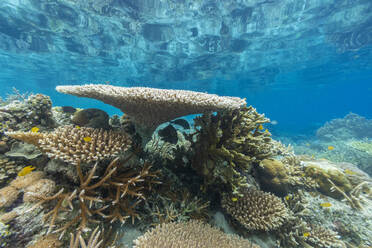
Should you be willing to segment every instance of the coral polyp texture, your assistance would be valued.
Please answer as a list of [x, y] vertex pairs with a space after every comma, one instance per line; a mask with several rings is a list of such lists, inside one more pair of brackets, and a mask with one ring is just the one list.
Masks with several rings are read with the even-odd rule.
[[253, 164], [258, 164], [261, 160], [272, 157], [276, 155], [287, 153], [287, 149], [278, 142], [272, 139], [270, 133], [264, 129], [263, 124], [270, 121], [262, 114], [257, 113], [256, 109], [251, 106], [236, 110], [217, 112], [217, 115], [209, 114], [205, 114], [195, 119], [196, 141], [192, 144], [195, 154], [192, 160], [192, 166], [198, 173], [204, 177], [204, 185], [225, 185], [235, 194], [240, 194], [239, 190], [248, 186], [246, 175], [251, 171]]
[[47, 133], [17, 132], [7, 132], [6, 135], [16, 139], [36, 145], [43, 153], [47, 154], [50, 158], [63, 160], [65, 162], [73, 164], [83, 163], [81, 162], [87, 163], [104, 159], [115, 155], [121, 151], [127, 150], [131, 146], [131, 141], [128, 135], [124, 133], [120, 133], [99, 129], [83, 127], [78, 128], [70, 125], [66, 126], [60, 127], [51, 132]]
[[162, 248], [166, 247], [189, 248], [201, 247], [206, 248], [260, 248], [256, 245], [247, 240], [235, 235], [229, 235], [224, 233], [218, 229], [211, 226], [200, 221], [190, 220], [192, 221], [185, 222], [161, 224], [150, 230], [133, 242], [135, 243], [134, 248]]
[[229, 214], [248, 230], [255, 230], [268, 231], [277, 229], [285, 222], [289, 215], [289, 212], [285, 205], [281, 200], [281, 199], [272, 194], [250, 188], [251, 189], [246, 189], [242, 197], [233, 197], [227, 194], [222, 197], [222, 206], [227, 212]]
[[237, 97], [223, 97], [212, 94], [183, 90], [174, 90], [160, 89], [141, 87], [120, 87], [108, 85], [92, 84], [77, 86], [57, 86], [56, 90], [62, 93], [70, 94], [82, 97], [86, 97], [96, 99], [118, 108], [132, 118], [133, 121], [140, 125], [154, 130], [160, 124], [171, 120], [181, 116], [225, 109], [236, 109], [246, 104], [245, 100]]

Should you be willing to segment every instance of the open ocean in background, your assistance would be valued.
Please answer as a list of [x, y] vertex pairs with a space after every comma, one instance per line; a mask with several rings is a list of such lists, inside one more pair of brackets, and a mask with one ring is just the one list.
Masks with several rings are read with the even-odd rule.
[[14, 86], [21, 92], [43, 93], [51, 96], [54, 106], [94, 107], [100, 108], [111, 114], [121, 114], [118, 110], [90, 99], [80, 99], [59, 94], [54, 90], [56, 85], [64, 84], [107, 83], [120, 86], [143, 86], [173, 89], [185, 89], [247, 98], [247, 103], [279, 123], [273, 128], [274, 136], [277, 132], [287, 135], [310, 134], [327, 121], [345, 116], [349, 111], [372, 119], [372, 2], [363, 0], [283, 1], [150, 1], [143, 0], [111, 1], [59, 1], [3, 0], [0, 4], [0, 69], [1, 97], [11, 93]]

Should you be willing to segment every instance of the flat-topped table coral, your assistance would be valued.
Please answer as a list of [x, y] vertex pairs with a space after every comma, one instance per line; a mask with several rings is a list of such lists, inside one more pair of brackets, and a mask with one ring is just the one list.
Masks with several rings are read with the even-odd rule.
[[120, 87], [108, 85], [92, 84], [76, 86], [69, 85], [65, 86], [57, 86], [56, 89], [58, 92], [96, 99], [104, 102], [118, 108], [130, 117], [137, 126], [139, 132], [142, 132], [148, 136], [154, 131], [157, 126], [163, 123], [185, 115], [201, 113], [228, 109], [229, 110], [236, 109], [246, 105], [245, 100], [237, 97], [224, 97], [212, 94], [183, 90], [176, 90], [160, 89], [141, 87]]

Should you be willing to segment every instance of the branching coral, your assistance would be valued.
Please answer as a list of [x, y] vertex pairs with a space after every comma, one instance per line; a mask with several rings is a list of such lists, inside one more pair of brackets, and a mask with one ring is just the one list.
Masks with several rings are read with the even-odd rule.
[[159, 124], [169, 121], [178, 117], [193, 114], [219, 110], [224, 109], [235, 109], [245, 105], [245, 100], [237, 97], [221, 97], [216, 95], [184, 90], [169, 90], [139, 87], [134, 87], [130, 88], [107, 85], [92, 85], [72, 86], [57, 86], [56, 90], [62, 93], [70, 94], [83, 97], [95, 98], [118, 108], [131, 117], [134, 122], [153, 131]]
[[172, 192], [168, 192], [163, 196], [158, 194], [151, 197], [145, 204], [145, 208], [149, 214], [150, 220], [151, 218], [152, 225], [174, 222], [185, 221], [192, 219], [199, 219], [201, 220], [208, 219], [208, 212], [209, 202], [202, 201], [201, 199], [196, 196], [194, 197], [191, 196], [190, 192], [185, 189], [182, 191]]
[[310, 230], [309, 235], [305, 235], [305, 242], [312, 246], [310, 247], [325, 248], [346, 248], [346, 247], [345, 243], [340, 240], [338, 234], [328, 229], [326, 229], [320, 226], [314, 225], [310, 225]]
[[161, 248], [168, 247], [191, 248], [199, 247], [208, 248], [213, 248], [217, 247], [224, 248], [260, 248], [256, 245], [247, 240], [241, 238], [235, 235], [228, 235], [217, 229], [209, 225], [202, 222], [193, 220], [193, 221], [174, 223], [161, 224], [150, 230], [136, 240], [134, 241], [135, 245], [134, 248]]
[[36, 145], [42, 152], [47, 154], [49, 157], [59, 159], [72, 164], [85, 163], [101, 160], [105, 158], [115, 156], [118, 152], [127, 150], [130, 147], [131, 141], [128, 135], [124, 133], [118, 133], [101, 129], [88, 128], [84, 127], [79, 128], [68, 125], [58, 128], [52, 132], [48, 133], [18, 132], [7, 132], [6, 134], [11, 137], [29, 143]]
[[[44, 220], [49, 219], [49, 227], [47, 233], [50, 233], [58, 224], [58, 219], [61, 212], [69, 213], [70, 220], [65, 222], [53, 232], [62, 232], [61, 236], [71, 227], [75, 227], [83, 232], [89, 230], [90, 223], [96, 224], [99, 223], [98, 218], [100, 217], [112, 223], [116, 221], [124, 223], [126, 219], [131, 217], [133, 222], [135, 218], [140, 217], [135, 208], [141, 201], [145, 199], [145, 191], [150, 190], [153, 184], [159, 183], [156, 179], [158, 172], [154, 172], [150, 171], [151, 165], [147, 163], [141, 167], [136, 169], [123, 167], [118, 157], [107, 166], [103, 175], [98, 179], [94, 177], [97, 167], [97, 162], [87, 175], [83, 175], [82, 171], [79, 164], [75, 165], [80, 181], [80, 185], [72, 192], [65, 193], [63, 188], [53, 196], [33, 195], [33, 197], [37, 197], [41, 200], [27, 211], [29, 212], [47, 202], [56, 201], [54, 208], [44, 215]], [[70, 207], [69, 211], [66, 207]]]
[[243, 226], [248, 230], [259, 230], [268, 231], [278, 229], [286, 220], [289, 214], [288, 210], [280, 198], [277, 197], [272, 194], [250, 188], [251, 189], [246, 189], [242, 197], [236, 197], [226, 194], [223, 196], [221, 204], [226, 211]]
[[248, 186], [244, 174], [250, 172], [253, 164], [258, 163], [263, 159], [287, 152], [287, 149], [277, 142], [271, 139], [271, 133], [262, 130], [262, 124], [270, 122], [264, 115], [257, 113], [253, 107], [245, 107], [238, 110], [219, 112], [215, 115], [209, 114], [205, 114], [195, 119], [195, 124], [197, 131], [195, 134], [196, 141], [192, 144], [195, 154], [192, 163], [193, 168], [204, 177], [206, 186], [211, 185], [218, 185], [222, 184], [227, 185], [234, 194], [239, 194], [239, 189]]

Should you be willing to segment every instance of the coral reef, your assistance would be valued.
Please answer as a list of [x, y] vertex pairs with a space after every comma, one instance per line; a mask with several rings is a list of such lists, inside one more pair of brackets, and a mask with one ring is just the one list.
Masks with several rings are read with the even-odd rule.
[[8, 181], [9, 179], [13, 179], [22, 168], [23, 166], [13, 160], [9, 160], [9, 158], [4, 157], [0, 155], [0, 187], [4, 185], [4, 183]]
[[248, 186], [246, 175], [251, 171], [253, 164], [258, 164], [261, 160], [281, 154], [285, 154], [289, 151], [278, 142], [274, 141], [268, 131], [263, 131], [262, 124], [269, 122], [269, 119], [265, 118], [264, 115], [257, 113], [253, 107], [243, 107], [243, 108], [231, 111], [217, 112], [217, 115], [209, 114], [205, 114], [195, 119], [196, 133], [191, 137], [194, 141], [192, 147], [195, 152], [192, 162], [192, 166], [198, 173], [204, 177], [206, 188], [210, 185], [225, 185], [235, 194], [239, 194], [240, 189]]
[[101, 129], [97, 129], [82, 127], [64, 126], [56, 129], [52, 132], [46, 133], [20, 132], [7, 132], [6, 135], [19, 140], [36, 145], [40, 150], [51, 158], [59, 159], [72, 164], [85, 163], [101, 160], [105, 158], [111, 157], [116, 154], [129, 148], [131, 143], [129, 136], [124, 133], [118, 133]]
[[305, 167], [301, 163], [300, 159], [295, 156], [285, 156], [281, 160], [269, 159], [265, 159], [260, 162], [259, 166], [255, 168], [256, 173], [262, 189], [272, 192], [278, 195], [283, 196], [287, 194], [292, 191], [294, 191], [298, 188], [313, 189], [317, 188], [318, 186], [316, 182], [313, 178], [306, 176], [304, 171]]
[[338, 119], [334, 119], [328, 122], [323, 126], [317, 130], [316, 134], [319, 139], [328, 141], [337, 140], [359, 139], [366, 138], [372, 138], [372, 120], [369, 120], [363, 117], [353, 113], [349, 113], [343, 118]]
[[0, 122], [5, 126], [5, 130], [9, 131], [16, 130], [30, 130], [32, 127], [39, 126], [51, 128], [55, 126], [55, 122], [52, 115], [52, 103], [49, 96], [47, 96], [40, 94], [32, 94], [26, 99], [11, 101], [6, 105], [0, 107]]
[[[44, 236], [39, 239], [33, 244], [27, 247], [28, 248], [57, 248], [62, 247], [62, 242], [58, 240], [58, 236], [57, 236], [53, 234], [49, 234], [51, 235]], [[89, 248], [91, 248], [90, 246]]]
[[305, 235], [305, 242], [311, 245], [311, 247], [328, 248], [346, 248], [346, 246], [343, 242], [339, 240], [339, 236], [334, 232], [328, 229], [326, 229], [320, 226], [314, 225], [310, 225], [310, 230], [309, 235]]
[[76, 111], [71, 119], [74, 124], [81, 126], [89, 127], [94, 128], [98, 128], [109, 129], [109, 115], [104, 111], [99, 109], [91, 108], [87, 108], [89, 109], [84, 109]]
[[354, 140], [347, 143], [350, 146], [358, 150], [366, 153], [372, 156], [372, 141], [367, 140], [359, 141]]
[[[65, 189], [63, 188], [52, 196], [47, 196], [34, 194], [33, 197], [37, 197], [40, 201], [27, 211], [29, 212], [46, 203], [56, 202], [51, 210], [43, 216], [45, 221], [49, 218], [49, 225], [47, 233], [50, 233], [53, 229], [57, 228], [54, 232], [61, 232], [62, 236], [70, 227], [85, 232], [89, 229], [90, 225], [99, 223], [98, 218], [101, 221], [107, 220], [111, 223], [118, 221], [123, 224], [127, 218], [131, 218], [133, 223], [136, 218], [140, 218], [139, 214], [135, 211], [136, 206], [140, 204], [145, 199], [145, 192], [151, 190], [152, 185], [160, 183], [156, 179], [158, 171], [150, 171], [151, 165], [147, 163], [136, 168], [125, 167], [117, 157], [105, 168], [104, 173], [100, 178], [95, 179], [95, 173], [97, 169], [97, 163], [85, 176], [82, 172], [79, 164], [76, 165], [76, 170], [80, 180], [79, 186], [72, 191], [64, 193]], [[64, 222], [58, 221], [61, 214], [68, 220]]]
[[40, 200], [40, 196], [45, 197], [47, 197], [51, 195], [55, 190], [56, 186], [55, 182], [49, 179], [40, 179], [31, 185], [25, 188], [24, 190], [23, 201], [26, 202], [36, 202]]
[[246, 104], [244, 99], [236, 97], [221, 97], [216, 95], [184, 90], [169, 90], [149, 88], [139, 87], [134, 87], [130, 88], [107, 85], [91, 85], [73, 86], [57, 86], [56, 90], [62, 93], [70, 94], [83, 97], [93, 98], [104, 102], [118, 108], [129, 116], [138, 125], [150, 130], [154, 131], [156, 127], [162, 123], [167, 122], [181, 116], [225, 109], [236, 109]]
[[11, 206], [13, 203], [18, 197], [19, 193], [17, 189], [11, 186], [7, 186], [5, 187], [0, 189], [0, 208], [7, 207]]
[[172, 192], [168, 190], [165, 195], [158, 194], [150, 197], [145, 203], [145, 210], [148, 212], [149, 218], [153, 225], [161, 224], [165, 223], [185, 221], [192, 219], [207, 220], [209, 216], [208, 215], [208, 211], [209, 203], [196, 196], [193, 197], [190, 192], [185, 189], [181, 190]]
[[227, 194], [223, 195], [221, 203], [222, 207], [237, 221], [248, 230], [257, 230], [268, 231], [278, 229], [285, 222], [288, 217], [289, 212], [281, 199], [272, 194], [250, 188], [251, 189], [246, 189], [242, 197], [236, 197]]
[[235, 235], [228, 235], [217, 229], [212, 227], [209, 225], [202, 222], [193, 220], [193, 221], [174, 223], [161, 224], [150, 230], [136, 240], [134, 248], [158, 248], [169, 247], [192, 248], [196, 247], [211, 248], [219, 247], [222, 248], [258, 248], [258, 246], [250, 242]]
[[333, 197], [337, 199], [342, 199], [343, 195], [338, 191], [334, 190], [334, 186], [336, 186], [344, 192], [349, 193], [353, 188], [350, 182], [344, 173], [329, 162], [325, 160], [319, 161], [310, 161], [312, 162], [304, 161], [305, 168], [305, 175], [314, 179], [318, 186], [317, 189], [324, 194]]

